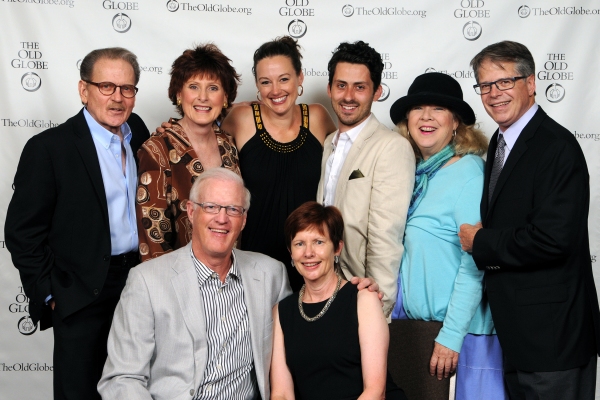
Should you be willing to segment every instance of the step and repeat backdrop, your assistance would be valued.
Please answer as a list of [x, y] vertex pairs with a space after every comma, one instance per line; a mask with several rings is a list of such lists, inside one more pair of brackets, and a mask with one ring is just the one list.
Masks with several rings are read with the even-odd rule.
[[[170, 65], [176, 57], [196, 43], [213, 42], [230, 58], [243, 79], [237, 101], [255, 99], [256, 89], [251, 71], [253, 51], [262, 43], [284, 34], [298, 39], [303, 49], [304, 93], [300, 101], [322, 103], [331, 110], [326, 92], [328, 60], [339, 42], [363, 40], [369, 43], [381, 53], [385, 67], [383, 75], [383, 96], [373, 107], [373, 113], [390, 127], [389, 108], [398, 97], [403, 96], [416, 75], [431, 71], [447, 73], [458, 80], [485, 133], [490, 137], [497, 127], [486, 113], [472, 87], [475, 82], [469, 63], [471, 58], [486, 45], [503, 40], [519, 41], [528, 46], [536, 61], [537, 101], [547, 113], [570, 130], [584, 149], [591, 176], [591, 205], [589, 219], [592, 257], [597, 284], [600, 280], [598, 259], [600, 252], [600, 89], [600, 0], [210, 0], [0, 0], [0, 168], [0, 226], [4, 224], [7, 207], [12, 195], [12, 182], [22, 148], [31, 136], [61, 123], [81, 109], [77, 88], [80, 61], [91, 49], [115, 46], [126, 47], [138, 56], [142, 71], [135, 109], [151, 130], [176, 114], [167, 96]], [[28, 301], [4, 244], [3, 229], [0, 239], [0, 399], [43, 399], [51, 397], [52, 375], [52, 330], [41, 332], [28, 316]]]

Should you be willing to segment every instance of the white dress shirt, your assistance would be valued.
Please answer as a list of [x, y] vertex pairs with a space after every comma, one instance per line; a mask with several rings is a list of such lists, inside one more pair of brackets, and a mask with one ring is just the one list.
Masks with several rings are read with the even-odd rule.
[[521, 132], [533, 117], [539, 108], [539, 106], [535, 102], [528, 111], [527, 111], [514, 123], [504, 132], [500, 129], [499, 131], [503, 134], [506, 145], [505, 146], [505, 151], [504, 155], [503, 166], [505, 164], [510, 152], [511, 151]]
[[372, 114], [362, 122], [362, 123], [345, 132], [337, 132], [332, 142], [333, 150], [328, 159], [326, 165], [326, 170], [325, 175], [326, 183], [324, 187], [324, 205], [329, 206], [334, 204], [335, 195], [337, 183], [339, 179], [339, 175], [344, 163], [352, 145], [362, 130], [371, 118]]

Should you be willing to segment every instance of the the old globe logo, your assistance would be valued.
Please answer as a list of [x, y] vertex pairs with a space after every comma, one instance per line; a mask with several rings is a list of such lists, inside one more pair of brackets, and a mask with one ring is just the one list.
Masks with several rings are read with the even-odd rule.
[[307, 27], [305, 23], [301, 20], [297, 19], [291, 21], [288, 25], [288, 31], [290, 35], [294, 38], [299, 38], [303, 37], [306, 33], [307, 31]]
[[530, 8], [526, 5], [522, 5], [524, 6], [519, 7], [518, 12], [519, 17], [524, 18], [528, 17], [530, 14]]
[[475, 21], [470, 21], [465, 24], [463, 28], [463, 34], [466, 39], [472, 41], [476, 40], [481, 36], [482, 32], [482, 28], [480, 24]]
[[34, 325], [30, 317], [28, 316], [23, 316], [18, 322], [18, 329], [21, 334], [26, 335], [32, 335], [37, 329], [37, 325]]
[[342, 13], [345, 17], [349, 17], [353, 15], [354, 13], [354, 9], [352, 5], [348, 4], [345, 4], [342, 9]]
[[119, 13], [114, 16], [112, 21], [112, 25], [115, 30], [116, 31], [120, 33], [124, 33], [128, 31], [131, 27], [132, 23], [131, 20], [126, 14], [122, 13]]
[[437, 72], [435, 68], [427, 68], [425, 71], [425, 73], [428, 73]]
[[179, 2], [178, 4], [177, 0], [169, 0], [166, 5], [168, 10], [168, 11], [173, 12], [177, 11], [179, 7]]
[[82, 59], [78, 59], [80, 60], [77, 60], [76, 65], [77, 69], [80, 70], [81, 62], [82, 64]]
[[41, 84], [41, 78], [37, 74], [32, 72], [28, 72], [23, 75], [21, 79], [21, 83], [23, 88], [28, 91], [32, 92], [36, 91], [40, 88]]
[[545, 94], [548, 101], [552, 103], [557, 103], [561, 101], [562, 101], [565, 96], [565, 90], [562, 85], [561, 85], [557, 83], [553, 83], [546, 88]]
[[388, 86], [384, 83], [381, 83], [382, 91], [380, 96], [377, 102], [382, 102], [388, 99], [388, 98], [390, 94], [390, 90]]

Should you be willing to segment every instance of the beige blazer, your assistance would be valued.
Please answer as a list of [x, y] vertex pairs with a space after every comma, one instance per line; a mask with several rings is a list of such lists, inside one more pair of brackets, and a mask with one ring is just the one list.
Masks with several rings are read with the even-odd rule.
[[[383, 293], [384, 311], [387, 318], [390, 314], [396, 301], [398, 275], [403, 249], [403, 238], [407, 212], [414, 185], [415, 169], [415, 157], [411, 145], [398, 133], [392, 131], [382, 124], [372, 115], [370, 120], [360, 133], [351, 148], [344, 162], [336, 188], [334, 204], [342, 213], [345, 225], [344, 236], [345, 245], [340, 258], [342, 270], [347, 278], [354, 276], [371, 277], [378, 283]], [[327, 137], [324, 147], [320, 180], [317, 195], [317, 201], [323, 204], [324, 194], [326, 163], [333, 150], [332, 141], [338, 131]]]
[[[146, 262], [132, 269], [116, 309], [107, 345], [108, 356], [98, 388], [103, 399], [191, 400], [198, 388], [206, 368], [207, 356], [207, 342], [205, 317], [196, 272], [190, 254], [190, 243], [183, 248]], [[252, 350], [258, 386], [263, 399], [270, 398], [269, 372], [272, 349], [272, 307], [291, 293], [285, 268], [282, 263], [261, 254], [236, 250], [234, 251], [241, 276], [250, 325]]]

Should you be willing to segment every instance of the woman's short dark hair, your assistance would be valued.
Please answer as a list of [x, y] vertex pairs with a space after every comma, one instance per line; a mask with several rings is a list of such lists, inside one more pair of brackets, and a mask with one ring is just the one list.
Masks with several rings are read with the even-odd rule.
[[302, 68], [302, 64], [301, 62], [302, 56], [300, 52], [301, 47], [298, 42], [289, 36], [281, 36], [283, 37], [278, 37], [274, 40], [263, 44], [255, 51], [253, 59], [254, 63], [252, 69], [255, 80], [256, 78], [256, 69], [258, 62], [265, 58], [281, 55], [289, 58], [297, 75], [300, 75]]
[[[218, 79], [221, 83], [226, 95], [228, 106], [230, 108], [237, 95], [237, 88], [240, 81], [240, 76], [231, 64], [231, 60], [224, 55], [217, 46], [211, 43], [199, 45], [193, 49], [187, 49], [173, 63], [170, 73], [171, 77], [168, 91], [168, 95], [173, 105], [175, 105], [179, 114], [183, 116], [183, 110], [181, 106], [177, 104], [177, 94], [183, 89], [183, 85], [191, 78], [195, 76], [204, 76], [214, 79]], [[226, 113], [224, 108], [222, 112], [222, 118]]]
[[332, 85], [335, 72], [338, 63], [343, 62], [354, 64], [362, 64], [366, 66], [370, 73], [370, 77], [374, 85], [374, 92], [378, 89], [381, 83], [383, 69], [384, 65], [380, 54], [373, 48], [369, 46], [369, 44], [362, 41], [358, 41], [353, 43], [344, 42], [340, 44], [333, 54], [328, 64], [329, 86]]
[[323, 235], [327, 233], [334, 246], [334, 251], [339, 251], [340, 243], [343, 239], [344, 224], [342, 216], [339, 210], [333, 206], [324, 206], [314, 201], [310, 201], [303, 204], [291, 213], [286, 220], [284, 226], [284, 234], [287, 244], [289, 250], [291, 247], [291, 243], [296, 234], [302, 231], [313, 228]]

